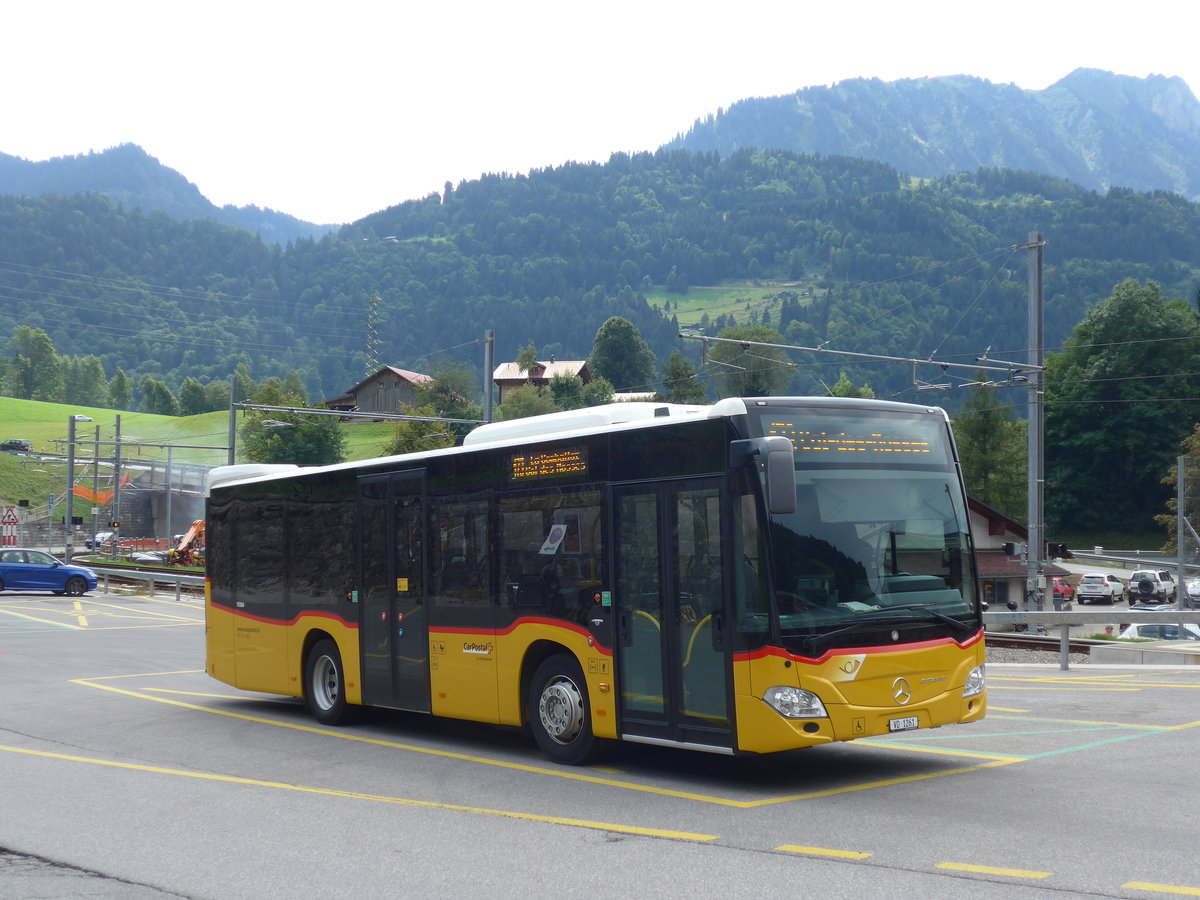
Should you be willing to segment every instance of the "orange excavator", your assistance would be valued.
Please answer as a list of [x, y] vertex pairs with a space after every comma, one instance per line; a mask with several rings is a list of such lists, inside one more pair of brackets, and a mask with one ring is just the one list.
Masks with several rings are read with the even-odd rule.
[[182, 536], [177, 546], [168, 551], [167, 560], [171, 565], [195, 565], [199, 563], [202, 547], [205, 528], [205, 519], [199, 519], [194, 521], [186, 534]]

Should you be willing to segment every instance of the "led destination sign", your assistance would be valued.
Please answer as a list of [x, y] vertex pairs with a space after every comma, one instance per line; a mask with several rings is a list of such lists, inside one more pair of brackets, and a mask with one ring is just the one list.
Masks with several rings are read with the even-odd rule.
[[588, 471], [586, 449], [570, 449], [523, 454], [516, 454], [512, 457], [511, 470], [511, 478], [516, 481], [563, 477], [584, 474]]
[[815, 460], [887, 460], [889, 465], [932, 464], [946, 464], [948, 457], [944, 429], [937, 420], [899, 420], [881, 416], [852, 417], [844, 416], [798, 417], [794, 419], [774, 416], [762, 420], [763, 434], [785, 436], [791, 440], [798, 462], [805, 457]]

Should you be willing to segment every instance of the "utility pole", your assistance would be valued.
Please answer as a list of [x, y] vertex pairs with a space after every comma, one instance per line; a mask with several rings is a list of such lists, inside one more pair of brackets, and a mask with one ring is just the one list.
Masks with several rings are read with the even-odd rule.
[[96, 424], [93, 454], [93, 494], [91, 512], [91, 536], [92, 540], [91, 547], [93, 551], [98, 550], [96, 542], [96, 536], [98, 529], [98, 522], [99, 504], [97, 499], [99, 494], [100, 426]]
[[484, 343], [483, 399], [483, 418], [485, 423], [493, 422], [493, 385], [492, 378], [494, 370], [494, 331], [489, 329], [485, 332]]
[[166, 527], [165, 531], [168, 543], [169, 550], [173, 531], [172, 526], [172, 506], [173, 484], [173, 447], [168, 445], [167, 450], [166, 477], [165, 479], [166, 487]]
[[1027, 554], [1026, 607], [1042, 611], [1045, 580], [1044, 489], [1044, 385], [1043, 380], [1044, 346], [1043, 249], [1046, 243], [1040, 233], [1033, 232], [1024, 248], [1030, 251], [1028, 266], [1028, 303], [1027, 336], [1029, 361], [1028, 380], [1028, 463], [1027, 506], [1028, 528]]
[[228, 428], [228, 448], [227, 465], [233, 465], [235, 460], [236, 425], [237, 393], [237, 377], [236, 372], [231, 375], [230, 386], [230, 404]]
[[73, 507], [75, 472], [75, 458], [76, 424], [80, 422], [92, 422], [93, 418], [80, 414], [72, 414], [68, 420], [68, 447], [67, 472], [66, 510], [64, 520], [65, 529], [64, 536], [64, 560], [68, 563], [72, 561], [73, 551], [74, 524]]
[[121, 417], [118, 413], [115, 417], [114, 452], [113, 509], [113, 533], [111, 545], [111, 559], [116, 560], [118, 556], [121, 530], [120, 525], [121, 516], [120, 509], [121, 467]]
[[379, 337], [379, 332], [382, 321], [380, 314], [382, 299], [378, 292], [372, 291], [367, 301], [366, 337], [364, 341], [364, 359], [365, 369], [364, 380], [379, 371], [380, 367], [378, 352], [382, 342]]

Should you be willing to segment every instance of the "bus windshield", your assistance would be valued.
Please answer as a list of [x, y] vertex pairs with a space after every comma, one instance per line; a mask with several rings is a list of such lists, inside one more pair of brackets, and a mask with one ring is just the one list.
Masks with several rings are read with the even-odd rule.
[[945, 422], [938, 417], [891, 416], [877, 410], [865, 415], [804, 410], [785, 417], [774, 410], [762, 419], [763, 432], [789, 435], [796, 449], [796, 511], [770, 519], [771, 573], [781, 634], [787, 644], [789, 637], [808, 637], [804, 650], [821, 650], [816, 644], [874, 643], [871, 631], [912, 625], [926, 632], [965, 637], [979, 628], [967, 510], [950, 450]]

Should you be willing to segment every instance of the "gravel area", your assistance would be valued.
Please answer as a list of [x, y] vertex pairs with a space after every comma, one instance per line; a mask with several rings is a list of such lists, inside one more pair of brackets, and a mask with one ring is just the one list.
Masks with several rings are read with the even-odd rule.
[[[986, 651], [986, 663], [1029, 665], [1048, 664], [1061, 665], [1061, 651], [1056, 647], [1052, 649], [1022, 649], [987, 646]], [[1090, 658], [1087, 653], [1071, 652], [1069, 656], [1069, 662], [1071, 666], [1087, 664]]]

